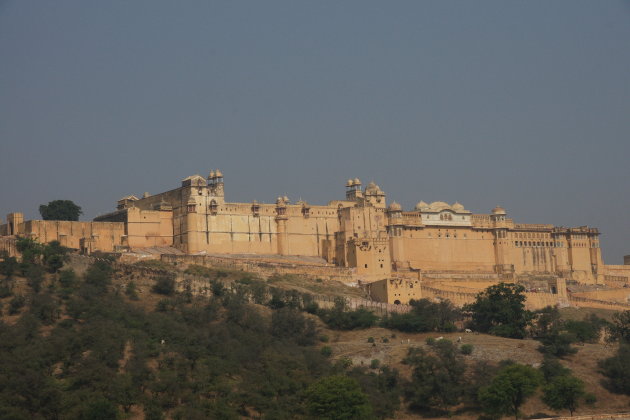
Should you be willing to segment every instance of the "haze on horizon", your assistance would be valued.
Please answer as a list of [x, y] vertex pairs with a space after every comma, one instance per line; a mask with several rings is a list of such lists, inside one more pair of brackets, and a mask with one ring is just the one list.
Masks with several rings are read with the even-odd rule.
[[125, 195], [159, 192], [178, 187], [183, 177], [219, 168], [225, 175], [227, 200], [272, 202], [279, 194], [320, 204], [343, 196], [345, 180], [358, 176], [365, 183], [374, 180], [385, 190], [389, 202], [396, 200], [409, 210], [419, 201], [459, 201], [475, 213], [486, 213], [500, 203], [517, 222], [599, 227], [605, 263], [621, 264], [623, 254], [630, 254], [630, 47], [630, 1], [450, 1], [315, 1], [107, 1], [0, 1], [0, 219], [12, 211], [24, 211], [26, 218], [38, 218], [38, 205], [56, 199], [70, 199], [83, 207], [85, 220], [114, 209], [116, 200]]

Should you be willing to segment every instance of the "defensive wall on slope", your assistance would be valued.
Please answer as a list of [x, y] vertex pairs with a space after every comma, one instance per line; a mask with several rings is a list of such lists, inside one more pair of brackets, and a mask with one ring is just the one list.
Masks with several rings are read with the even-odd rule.
[[10, 257], [16, 257], [18, 256], [18, 252], [16, 246], [17, 239], [10, 237], [0, 237], [0, 252], [6, 251]]
[[312, 264], [263, 261], [259, 261], [248, 259], [212, 256], [204, 255], [162, 255], [161, 260], [166, 263], [177, 265], [179, 267], [186, 267], [190, 265], [197, 265], [207, 267], [221, 268], [246, 271], [254, 273], [266, 278], [272, 275], [279, 274], [299, 275], [314, 279], [319, 278], [326, 280], [333, 280], [348, 283], [356, 282], [353, 269], [324, 265]]

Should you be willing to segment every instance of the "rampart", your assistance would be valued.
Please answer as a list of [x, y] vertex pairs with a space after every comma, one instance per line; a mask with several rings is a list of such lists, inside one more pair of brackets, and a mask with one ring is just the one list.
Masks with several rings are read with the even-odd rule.
[[288, 274], [299, 275], [314, 279], [319, 278], [329, 280], [334, 280], [346, 283], [353, 283], [356, 282], [353, 269], [324, 265], [297, 263], [258, 261], [249, 259], [211, 256], [205, 255], [162, 255], [161, 260], [167, 263], [185, 267], [189, 265], [198, 265], [208, 267], [215, 267], [252, 272], [265, 278], [275, 274]]
[[6, 251], [10, 257], [16, 257], [18, 254], [16, 246], [17, 240], [16, 238], [10, 237], [0, 237], [0, 252]]

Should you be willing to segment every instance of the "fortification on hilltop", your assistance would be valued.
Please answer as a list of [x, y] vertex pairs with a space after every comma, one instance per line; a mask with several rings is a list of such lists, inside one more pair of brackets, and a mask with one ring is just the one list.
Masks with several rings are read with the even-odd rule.
[[[0, 227], [0, 235], [31, 236], [43, 242], [58, 240], [63, 245], [89, 253], [96, 251], [117, 252], [147, 247], [171, 247], [187, 254], [250, 254], [318, 257], [333, 265], [352, 269], [357, 279], [366, 282], [382, 281], [373, 290], [385, 289], [385, 301], [405, 301], [416, 296], [413, 290], [413, 279], [421, 278], [421, 274], [436, 272], [491, 274], [507, 278], [521, 274], [546, 274], [586, 283], [602, 283], [608, 271], [602, 260], [598, 229], [585, 226], [568, 228], [545, 224], [526, 224], [514, 222], [502, 207], [497, 206], [488, 214], [474, 214], [459, 203], [450, 204], [439, 201], [428, 203], [421, 201], [407, 212], [396, 202], [387, 205], [385, 192], [371, 181], [364, 189], [358, 177], [345, 183], [345, 198], [314, 206], [304, 201], [291, 202], [286, 196], [277, 198], [274, 204], [226, 202], [223, 173], [213, 169], [206, 178], [196, 174], [185, 178], [180, 187], [154, 195], [145, 193], [141, 199], [131, 194], [119, 200], [115, 211], [95, 218], [92, 222], [24, 221], [22, 213], [11, 213]], [[406, 279], [404, 294], [395, 299], [393, 278]], [[630, 274], [623, 266], [613, 266], [618, 268], [614, 273], [621, 278]]]

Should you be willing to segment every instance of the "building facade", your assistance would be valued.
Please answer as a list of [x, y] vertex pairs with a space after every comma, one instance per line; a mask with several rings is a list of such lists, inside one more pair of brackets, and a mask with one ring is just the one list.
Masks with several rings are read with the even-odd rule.
[[97, 217], [91, 222], [25, 221], [20, 213], [11, 213], [0, 227], [0, 235], [29, 235], [45, 242], [58, 239], [63, 245], [87, 252], [101, 251], [108, 252], [147, 247], [173, 247], [190, 254], [266, 254], [320, 257], [329, 263], [354, 269], [358, 279], [368, 282], [394, 277], [419, 278], [419, 273], [440, 272], [494, 273], [508, 276], [523, 273], [544, 273], [588, 283], [601, 282], [604, 272], [597, 229], [588, 227], [565, 228], [546, 224], [523, 224], [514, 222], [503, 208], [497, 206], [488, 214], [474, 214], [458, 203], [435, 202], [428, 204], [421, 201], [411, 211], [405, 211], [395, 202], [387, 205], [385, 193], [373, 182], [364, 188], [358, 178], [347, 180], [344, 199], [331, 201], [326, 205], [312, 205], [304, 201], [292, 202], [286, 197], [278, 197], [274, 204], [226, 202], [223, 174], [217, 169], [205, 177], [194, 175], [184, 179], [180, 187], [154, 195], [145, 193], [143, 197], [127, 196], [118, 201], [116, 211]]

